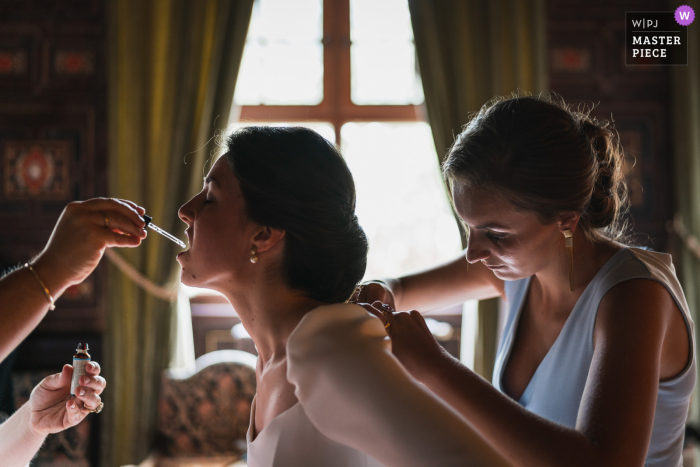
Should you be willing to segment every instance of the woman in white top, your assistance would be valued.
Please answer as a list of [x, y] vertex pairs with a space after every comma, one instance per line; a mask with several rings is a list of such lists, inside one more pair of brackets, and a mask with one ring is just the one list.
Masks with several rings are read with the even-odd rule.
[[180, 209], [179, 214], [187, 226], [190, 249], [178, 255], [182, 281], [188, 285], [214, 289], [227, 296], [258, 348], [257, 386], [248, 438], [250, 467], [286, 466], [425, 466], [506, 465], [498, 454], [462, 417], [414, 381], [391, 354], [382, 323], [358, 305], [345, 304], [365, 272], [368, 245], [355, 213], [355, 189], [351, 174], [337, 149], [315, 132], [302, 128], [272, 128], [248, 127], [228, 136], [226, 152], [211, 168], [202, 191]]
[[[398, 309], [431, 309], [466, 300], [504, 296], [510, 309], [497, 357], [492, 386], [440, 350], [418, 312], [380, 316], [388, 322], [394, 352], [413, 375], [467, 418], [510, 461], [517, 466], [680, 466], [685, 421], [696, 376], [694, 325], [669, 255], [626, 246], [622, 216], [628, 204], [623, 174], [624, 157], [612, 129], [555, 99], [542, 96], [495, 100], [484, 106], [458, 137], [443, 166], [457, 212], [470, 232], [465, 256], [435, 269], [364, 288], [364, 300], [394, 301]], [[573, 245], [567, 248], [568, 234]]]

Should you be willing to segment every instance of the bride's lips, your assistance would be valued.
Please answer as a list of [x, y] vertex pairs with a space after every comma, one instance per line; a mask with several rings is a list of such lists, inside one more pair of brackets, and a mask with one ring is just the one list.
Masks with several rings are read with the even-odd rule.
[[176, 259], [180, 257], [182, 255], [188, 252], [190, 252], [189, 251], [191, 247], [191, 237], [192, 233], [190, 229], [191, 228], [189, 228], [185, 230], [185, 233], [187, 237], [188, 249], [179, 253], [176, 255]]

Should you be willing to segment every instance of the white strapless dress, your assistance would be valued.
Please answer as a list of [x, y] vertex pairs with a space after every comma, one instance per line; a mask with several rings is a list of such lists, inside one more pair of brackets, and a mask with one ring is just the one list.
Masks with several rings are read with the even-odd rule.
[[252, 441], [252, 430], [255, 413], [255, 399], [252, 404], [251, 423], [247, 436], [249, 467], [426, 467], [461, 467], [473, 465], [503, 465], [497, 455], [483, 444], [465, 419], [410, 376], [393, 355], [382, 322], [358, 305], [336, 304], [318, 307], [306, 314], [289, 337], [287, 345], [287, 379], [295, 388], [296, 404], [276, 417]]
[[273, 419], [258, 435], [255, 440], [251, 441], [253, 422], [255, 414], [255, 398], [252, 404], [250, 427], [247, 434], [248, 450], [248, 467], [270, 467], [274, 466], [295, 467], [336, 466], [381, 467], [381, 464], [362, 452], [334, 441], [323, 435], [311, 422], [299, 402]]

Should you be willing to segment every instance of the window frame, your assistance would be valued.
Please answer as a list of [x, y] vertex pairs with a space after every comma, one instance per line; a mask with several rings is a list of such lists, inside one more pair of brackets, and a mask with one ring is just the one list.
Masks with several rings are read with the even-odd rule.
[[317, 105], [239, 105], [240, 113], [239, 120], [245, 122], [306, 122], [311, 121], [326, 122], [334, 125], [336, 144], [340, 147], [341, 139], [340, 135], [343, 124], [350, 122], [404, 122], [427, 121], [427, 115], [424, 104], [414, 105], [357, 105], [351, 101], [351, 54], [350, 23], [350, 0], [323, 0], [323, 63], [324, 67], [323, 84], [323, 100]]

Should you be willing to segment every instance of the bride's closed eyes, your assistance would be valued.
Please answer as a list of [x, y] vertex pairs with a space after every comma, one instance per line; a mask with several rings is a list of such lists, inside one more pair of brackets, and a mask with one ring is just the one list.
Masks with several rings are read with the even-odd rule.
[[[210, 191], [211, 189], [214, 185], [218, 186], [219, 184], [217, 180], [211, 176], [208, 176], [203, 179], [204, 181], [204, 187], [202, 191], [203, 191], [208, 188], [209, 188]], [[202, 202], [202, 204], [209, 204], [213, 202], [214, 200], [209, 197], [209, 192], [207, 192], [207, 197], [206, 195], [205, 201]]]

